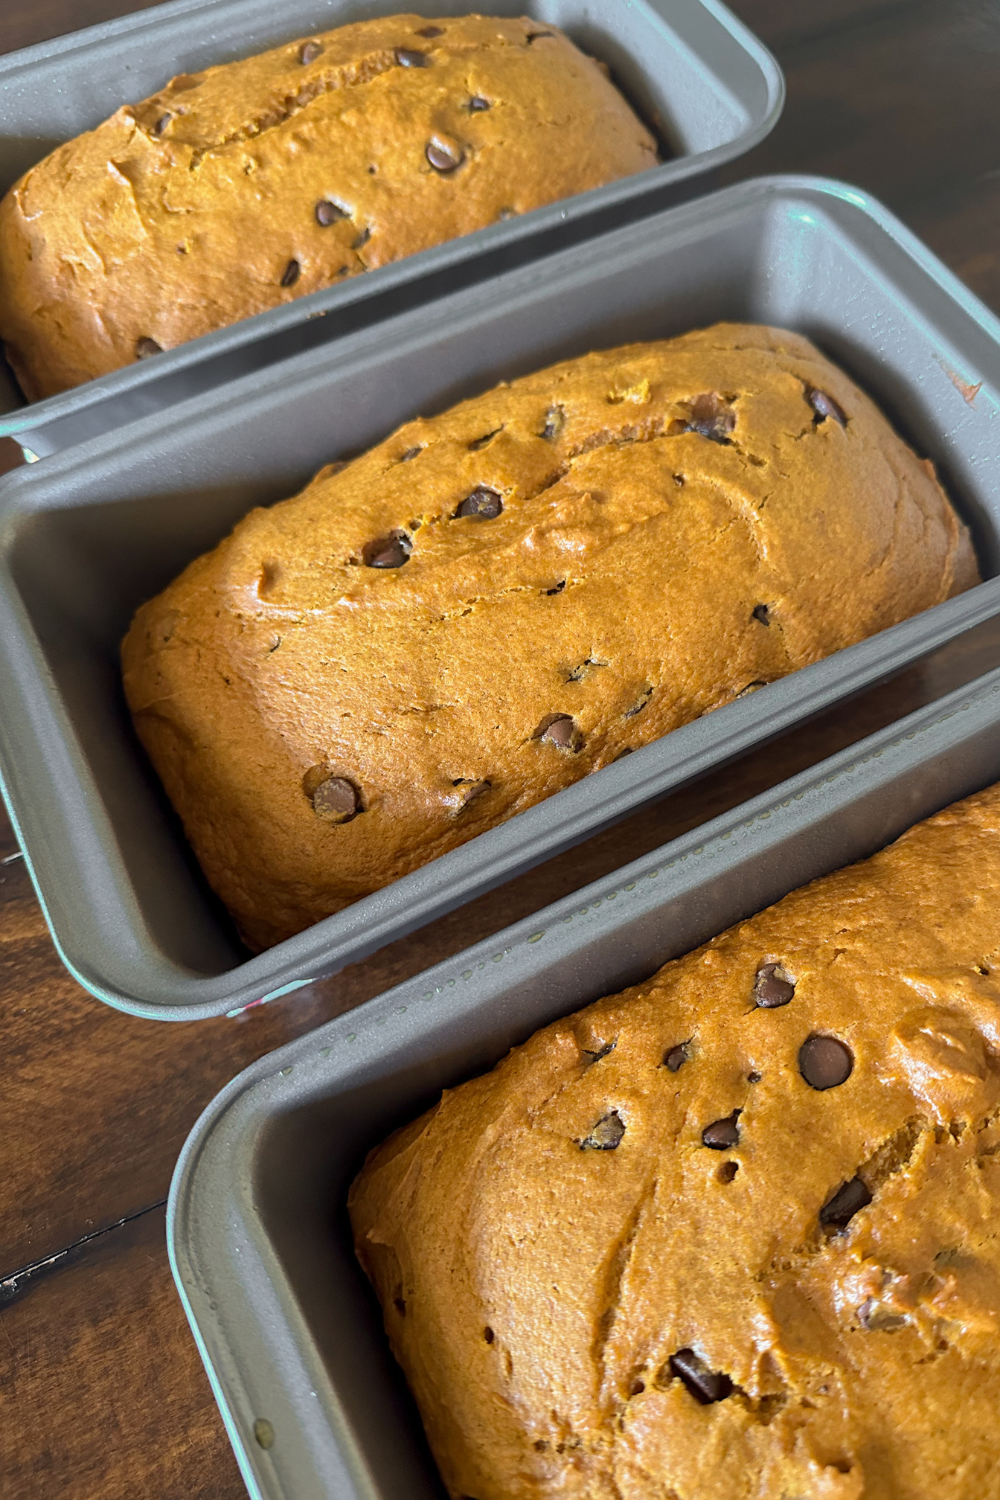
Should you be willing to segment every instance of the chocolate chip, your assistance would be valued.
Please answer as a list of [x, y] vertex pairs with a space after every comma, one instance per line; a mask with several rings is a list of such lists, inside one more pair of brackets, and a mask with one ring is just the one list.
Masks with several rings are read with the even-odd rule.
[[735, 1147], [739, 1142], [738, 1118], [741, 1111], [737, 1109], [728, 1117], [716, 1120], [705, 1127], [702, 1132], [702, 1142], [704, 1146], [716, 1150], [726, 1150]]
[[161, 135], [173, 116], [169, 113], [164, 113], [155, 123], [153, 128], [156, 135]]
[[551, 441], [560, 434], [565, 425], [565, 414], [564, 409], [558, 406], [553, 406], [547, 413], [545, 425], [540, 435], [544, 439]]
[[530, 44], [539, 39], [552, 38], [554, 34], [547, 32], [541, 32], [539, 33], [529, 34], [526, 38], [527, 43]]
[[754, 998], [756, 1006], [767, 1009], [777, 1008], [789, 1003], [795, 992], [794, 984], [781, 966], [775, 963], [769, 963], [762, 966], [756, 973], [754, 987]]
[[549, 743], [562, 750], [574, 750], [579, 747], [575, 744], [576, 736], [573, 717], [566, 715], [551, 715], [542, 721], [535, 733], [534, 737], [545, 743]]
[[600, 1119], [586, 1138], [580, 1142], [581, 1149], [608, 1151], [617, 1148], [625, 1133], [625, 1126], [617, 1111], [613, 1111]]
[[396, 49], [396, 60], [399, 65], [405, 68], [423, 68], [428, 66], [428, 58], [426, 54], [416, 50]]
[[819, 1212], [820, 1223], [826, 1228], [843, 1229], [856, 1213], [872, 1201], [872, 1196], [860, 1178], [856, 1177], [841, 1185]]
[[319, 225], [327, 227], [338, 221], [349, 217], [347, 211], [338, 204], [324, 198], [315, 205], [315, 217]]
[[716, 1177], [718, 1181], [724, 1184], [732, 1183], [739, 1171], [739, 1164], [734, 1161], [729, 1161], [721, 1165], [716, 1173]]
[[417, 456], [423, 451], [422, 446], [416, 446], [408, 449], [402, 454], [398, 461], [402, 463], [410, 461]]
[[752, 611], [752, 617], [766, 627], [770, 627], [769, 611], [769, 607], [763, 603], [754, 607]]
[[729, 434], [735, 427], [735, 415], [730, 404], [726, 402], [713, 391], [697, 396], [690, 404], [691, 419], [689, 425], [689, 429], [713, 441], [724, 445], [729, 442]]
[[732, 1380], [723, 1372], [713, 1371], [704, 1360], [691, 1349], [687, 1348], [679, 1351], [668, 1359], [671, 1373], [681, 1380], [691, 1394], [702, 1404], [712, 1404], [724, 1400], [733, 1392]]
[[840, 405], [828, 394], [815, 388], [808, 387], [806, 393], [808, 399], [816, 414], [815, 425], [819, 424], [831, 417], [843, 428], [847, 423], [847, 417]]
[[360, 810], [360, 801], [357, 790], [348, 779], [337, 777], [330, 777], [319, 784], [312, 793], [312, 806], [316, 815], [324, 821], [336, 824], [346, 823], [355, 817]]
[[358, 250], [364, 247], [372, 237], [372, 231], [370, 227], [366, 227], [359, 234], [352, 243], [351, 249]]
[[762, 1077], [761, 1073], [755, 1070], [749, 1073], [747, 1077], [747, 1082], [750, 1084], [755, 1084], [760, 1082]]
[[323, 53], [324, 49], [323, 44], [315, 40], [310, 40], [303, 43], [299, 52], [299, 60], [302, 65], [307, 65], [313, 62]]
[[412, 552], [412, 541], [405, 532], [396, 530], [367, 544], [363, 551], [363, 560], [366, 566], [373, 568], [390, 569], [402, 567], [408, 560]]
[[485, 486], [477, 486], [460, 504], [455, 513], [455, 518], [474, 518], [482, 520], [496, 519], [504, 509], [501, 496], [495, 491]]
[[287, 264], [280, 279], [280, 286], [287, 288], [293, 286], [299, 278], [301, 268], [298, 259], [291, 259]]
[[481, 96], [471, 96], [468, 107], [470, 112], [482, 112], [490, 109], [491, 105], [489, 101]]
[[808, 1085], [815, 1090], [821, 1091], [841, 1085], [848, 1079], [853, 1069], [853, 1056], [851, 1050], [837, 1038], [829, 1035], [813, 1034], [803, 1043], [798, 1053], [798, 1064], [801, 1075]]
[[136, 343], [136, 355], [137, 359], [142, 360], [163, 352], [162, 346], [152, 338], [148, 337], [140, 337]]
[[417, 35], [427, 38], [433, 38], [444, 34], [444, 29], [433, 25], [418, 30]]
[[690, 1055], [688, 1049], [690, 1045], [690, 1041], [674, 1046], [665, 1053], [664, 1061], [665, 1065], [672, 1073], [676, 1073], [685, 1062], [689, 1060]]
[[394, 1306], [396, 1310], [402, 1317], [406, 1317], [406, 1304], [404, 1298], [398, 1297], [394, 1299]]
[[563, 579], [553, 587], [544, 591], [546, 595], [551, 596], [560, 594], [565, 588], [567, 580]]
[[460, 148], [450, 143], [442, 141], [438, 138], [434, 138], [427, 144], [425, 155], [430, 165], [438, 172], [444, 174], [450, 173], [459, 167], [464, 159], [464, 154]]

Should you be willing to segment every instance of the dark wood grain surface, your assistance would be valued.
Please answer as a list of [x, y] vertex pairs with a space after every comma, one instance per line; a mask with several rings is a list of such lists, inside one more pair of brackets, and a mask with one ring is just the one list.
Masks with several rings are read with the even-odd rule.
[[[200, 1110], [230, 1077], [261, 1054], [726, 808], [1000, 662], [1000, 626], [983, 628], [881, 688], [486, 897], [329, 981], [236, 1019], [174, 1026], [131, 1020], [95, 1002], [61, 969], [7, 822], [0, 817], [0, 1488], [4, 1497], [235, 1498], [244, 1490], [171, 1281], [164, 1242], [164, 1201], [177, 1152]], [[775, 52], [787, 75], [789, 105], [772, 138], [725, 174], [728, 180], [777, 170], [841, 176], [881, 196], [996, 311], [1000, 306], [1000, 6], [983, 0], [733, 0], [736, 12]], [[0, 49], [12, 50], [139, 7], [114, 0], [0, 0]], [[19, 452], [7, 443], [0, 468], [16, 463]]]

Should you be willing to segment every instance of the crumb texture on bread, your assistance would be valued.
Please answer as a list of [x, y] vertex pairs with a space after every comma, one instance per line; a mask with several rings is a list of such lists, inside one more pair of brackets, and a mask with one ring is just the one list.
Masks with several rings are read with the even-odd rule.
[[29, 400], [46, 397], [221, 327], [442, 242], [656, 165], [656, 142], [596, 60], [583, 55], [559, 29], [521, 18], [395, 16], [354, 23], [242, 60], [173, 78], [160, 93], [134, 106], [125, 105], [98, 128], [59, 147], [15, 184], [0, 203], [0, 328], [8, 358]]
[[996, 1500], [1000, 1493], [996, 1419], [1000, 1387], [1000, 794], [996, 785], [918, 825], [874, 858], [802, 888], [634, 987], [541, 1030], [488, 1074], [446, 1092], [436, 1108], [372, 1152], [350, 1193], [357, 1252], [380, 1297], [391, 1345], [409, 1380], [450, 1495], [485, 1500], [781, 1500]]
[[123, 646], [125, 688], [136, 726], [209, 879], [254, 947], [273, 944], [681, 725], [950, 596], [978, 579], [970, 540], [927, 464], [918, 460], [868, 398], [801, 336], [754, 326], [722, 325], [675, 339], [593, 353], [498, 387], [432, 418], [413, 421], [355, 461], [322, 471], [299, 496], [248, 515], [228, 538], [138, 612]]

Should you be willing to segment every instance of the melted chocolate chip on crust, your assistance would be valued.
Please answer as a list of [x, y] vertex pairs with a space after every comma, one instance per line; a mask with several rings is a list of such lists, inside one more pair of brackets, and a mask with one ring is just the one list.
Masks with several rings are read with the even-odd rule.
[[343, 824], [354, 818], [360, 810], [360, 800], [357, 790], [347, 778], [331, 777], [317, 785], [311, 797], [313, 809], [317, 816], [324, 821], [336, 824]]
[[157, 354], [164, 352], [162, 346], [156, 341], [149, 337], [140, 337], [136, 343], [136, 359], [143, 360]]
[[751, 613], [753, 618], [766, 627], [770, 627], [769, 608], [766, 604], [761, 604], [754, 607]]
[[471, 97], [468, 106], [470, 113], [486, 111], [490, 109], [491, 105], [489, 101], [481, 96], [476, 95]]
[[324, 198], [315, 205], [315, 217], [318, 224], [323, 227], [327, 227], [338, 221], [349, 217], [347, 211], [338, 204]]
[[616, 1149], [620, 1143], [625, 1133], [625, 1126], [617, 1111], [612, 1111], [597, 1122], [588, 1136], [580, 1142], [580, 1149], [606, 1151]]
[[428, 59], [427, 54], [416, 50], [404, 49], [396, 49], [396, 60], [399, 65], [406, 68], [423, 68], [428, 66]]
[[323, 44], [315, 40], [309, 40], [302, 44], [299, 53], [299, 60], [302, 65], [307, 65], [313, 62], [323, 53], [324, 49]]
[[839, 1086], [849, 1078], [853, 1068], [853, 1055], [847, 1045], [835, 1037], [821, 1034], [813, 1034], [803, 1043], [798, 1055], [798, 1065], [801, 1076], [812, 1089], [822, 1091]]
[[821, 1225], [825, 1228], [839, 1230], [844, 1228], [859, 1210], [871, 1203], [873, 1197], [860, 1178], [856, 1177], [841, 1185], [821, 1209], [819, 1217]]
[[155, 123], [153, 128], [156, 135], [161, 135], [171, 120], [172, 116], [169, 112], [161, 116]]
[[394, 531], [367, 544], [363, 551], [363, 560], [367, 567], [382, 569], [393, 569], [403, 566], [408, 560], [412, 552], [412, 541], [404, 531]]
[[676, 1073], [690, 1057], [688, 1050], [691, 1041], [675, 1045], [667, 1051], [664, 1057], [664, 1063], [670, 1072]]
[[460, 504], [455, 513], [455, 518], [474, 518], [480, 520], [489, 520], [497, 518], [503, 511], [502, 497], [495, 491], [485, 486], [477, 486]]
[[444, 34], [444, 29], [435, 25], [430, 25], [417, 31], [417, 35], [427, 38], [433, 38]]
[[460, 148], [434, 137], [427, 145], [425, 152], [426, 157], [431, 167], [440, 173], [447, 174], [458, 168], [464, 160], [464, 154]]
[[828, 418], [833, 418], [842, 428], [846, 427], [848, 419], [840, 405], [828, 394], [815, 388], [809, 387], [806, 392], [809, 402], [816, 414], [814, 424], [819, 425]]
[[466, 786], [467, 790], [463, 793], [458, 812], [464, 811], [469, 805], [479, 797], [492, 789], [492, 782], [487, 779], [472, 781], [466, 781], [461, 779], [453, 784], [457, 786]]
[[712, 1404], [724, 1400], [733, 1392], [732, 1380], [723, 1372], [713, 1371], [703, 1359], [689, 1348], [677, 1351], [669, 1360], [669, 1367], [672, 1374], [681, 1380], [689, 1392], [703, 1405]]
[[737, 1108], [730, 1116], [715, 1121], [705, 1127], [702, 1132], [702, 1142], [704, 1146], [716, 1150], [726, 1150], [735, 1147], [739, 1142], [738, 1118], [741, 1111]]
[[533, 736], [543, 743], [549, 743], [561, 750], [573, 750], [576, 737], [574, 721], [570, 715], [552, 715], [543, 720]]
[[690, 421], [687, 429], [720, 444], [728, 444], [729, 434], [734, 430], [736, 418], [731, 406], [714, 392], [699, 394], [690, 404]]
[[280, 279], [280, 285], [285, 288], [290, 288], [298, 281], [301, 269], [299, 261], [293, 258], [287, 264]]
[[790, 1002], [795, 992], [794, 982], [790, 980], [782, 967], [776, 963], [769, 963], [760, 967], [756, 974], [754, 986], [754, 1000], [757, 1007], [768, 1009], [780, 1007]]

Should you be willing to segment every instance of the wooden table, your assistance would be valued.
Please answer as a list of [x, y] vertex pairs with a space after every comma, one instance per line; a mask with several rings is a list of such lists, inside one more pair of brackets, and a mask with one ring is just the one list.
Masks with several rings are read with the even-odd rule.
[[[245, 1493], [170, 1277], [164, 1240], [164, 1203], [175, 1158], [198, 1113], [225, 1081], [258, 1056], [889, 721], [1000, 662], [1000, 629], [984, 628], [903, 676], [727, 770], [336, 977], [241, 1018], [171, 1026], [129, 1019], [94, 1001], [62, 970], [6, 820], [0, 821], [0, 1160], [0, 1492], [6, 1497], [74, 1497], [236, 1500]], [[732, 0], [734, 8], [775, 52], [786, 73], [789, 96], [784, 118], [768, 141], [726, 174], [729, 180], [772, 171], [823, 173], [857, 183], [879, 195], [996, 311], [1000, 303], [1000, 6], [989, 0]], [[129, 0], [1, 0], [0, 46], [11, 50], [137, 7]], [[9, 444], [5, 467], [19, 457]]]

